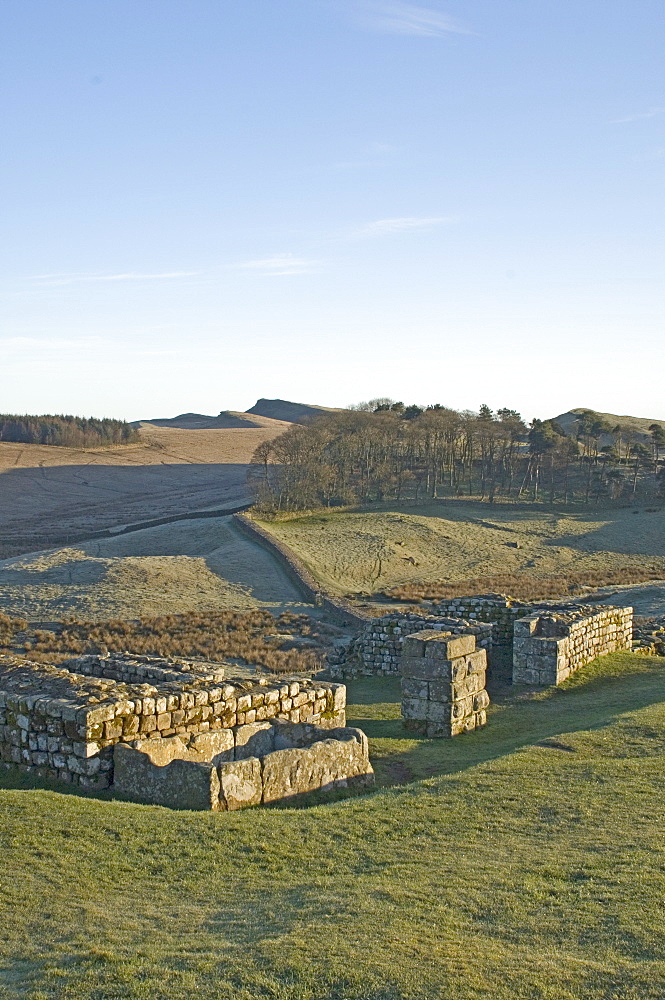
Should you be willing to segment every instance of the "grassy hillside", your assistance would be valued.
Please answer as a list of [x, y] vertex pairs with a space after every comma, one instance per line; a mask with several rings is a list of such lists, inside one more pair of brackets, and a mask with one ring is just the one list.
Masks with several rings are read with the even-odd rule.
[[238, 531], [229, 516], [163, 525], [113, 537], [0, 560], [0, 610], [36, 621], [55, 621], [71, 615], [96, 620], [231, 609], [242, 610], [265, 606], [279, 611], [302, 604], [302, 595], [267, 551]]
[[[665, 426], [665, 418], [642, 418], [629, 415], [621, 415], [606, 413], [597, 413], [602, 418], [612, 427], [621, 426], [625, 432], [639, 436], [646, 440], [650, 439], [649, 427], [655, 423]], [[555, 422], [559, 424], [567, 433], [575, 435], [577, 417], [583, 408], [568, 411], [554, 418]], [[609, 436], [603, 435], [603, 442]]]
[[591, 508], [583, 513], [549, 513], [537, 508], [521, 508], [515, 505], [484, 505], [460, 502], [446, 504], [441, 502], [418, 506], [393, 504], [378, 510], [321, 513], [263, 524], [271, 532], [294, 549], [324, 586], [336, 592], [377, 591], [414, 581], [450, 581], [476, 579], [476, 592], [492, 589], [489, 583], [483, 589], [482, 580], [510, 574], [527, 580], [550, 575], [609, 573], [627, 567], [653, 566], [665, 572], [665, 511], [601, 510]]
[[660, 1000], [665, 992], [665, 934], [661, 917], [665, 855], [662, 832], [665, 779], [665, 660], [620, 655], [600, 661], [560, 689], [495, 705], [486, 731], [449, 742], [407, 738], [397, 719], [394, 683], [375, 679], [358, 686], [353, 716], [367, 727], [381, 783], [428, 774], [425, 780], [306, 810], [258, 810], [233, 814], [192, 814], [24, 788], [0, 788], [2, 851], [0, 855], [0, 997], [4, 1000], [164, 1000], [188, 996], [266, 1000]]

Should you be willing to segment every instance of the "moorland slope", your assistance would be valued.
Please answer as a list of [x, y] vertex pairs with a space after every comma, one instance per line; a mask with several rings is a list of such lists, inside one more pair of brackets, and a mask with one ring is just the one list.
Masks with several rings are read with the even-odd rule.
[[374, 592], [412, 582], [469, 580], [509, 575], [534, 578], [587, 572], [591, 575], [633, 566], [661, 566], [665, 577], [665, 510], [625, 509], [546, 512], [541, 508], [515, 504], [491, 505], [463, 501], [437, 502], [426, 504], [385, 504], [377, 509], [317, 513], [262, 523], [263, 527], [294, 550], [325, 588], [337, 593]]
[[0, 556], [40, 549], [123, 524], [192, 511], [230, 507], [249, 501], [245, 475], [253, 453], [260, 443], [277, 435], [290, 426], [283, 422], [254, 417], [252, 426], [200, 429], [140, 423], [138, 444], [88, 450], [0, 442]]

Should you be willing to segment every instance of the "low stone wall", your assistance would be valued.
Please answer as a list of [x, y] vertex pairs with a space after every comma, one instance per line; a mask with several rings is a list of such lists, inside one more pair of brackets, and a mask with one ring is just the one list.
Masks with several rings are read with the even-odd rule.
[[32, 770], [37, 776], [96, 789], [108, 787], [113, 779], [113, 748], [116, 744], [175, 736], [189, 736], [232, 729], [275, 718], [293, 723], [310, 722], [329, 729], [345, 725], [346, 688], [342, 685], [301, 678], [217, 681], [218, 671], [187, 663], [188, 670], [178, 670], [179, 661], [151, 659], [150, 669], [169, 679], [155, 678], [155, 683], [130, 683], [117, 679], [123, 676], [134, 677], [147, 666], [143, 657], [83, 657], [58, 667], [0, 656], [0, 761], [6, 765]]
[[493, 624], [493, 641], [494, 645], [512, 646], [513, 638], [513, 627], [515, 620], [525, 615], [535, 605], [501, 594], [485, 594], [487, 595], [464, 596], [436, 602], [431, 613], [467, 619], [472, 622], [477, 620]]
[[630, 650], [632, 646], [633, 608], [579, 606], [575, 608], [557, 611], [538, 611], [515, 622], [513, 650], [513, 683], [536, 685], [554, 685], [562, 683], [570, 674], [599, 656], [619, 650]]
[[197, 661], [178, 659], [166, 660], [162, 657], [142, 655], [110, 653], [102, 656], [95, 654], [85, 655], [64, 661], [60, 666], [73, 672], [88, 676], [102, 678], [128, 684], [154, 684], [158, 682], [173, 682], [181, 686], [188, 673], [198, 680], [207, 680], [213, 683], [221, 683], [225, 677], [224, 667], [212, 665], [207, 661]]
[[327, 792], [351, 787], [368, 788], [374, 783], [374, 774], [369, 760], [367, 738], [361, 730], [346, 727], [329, 730], [310, 725], [298, 725], [274, 720], [222, 732], [201, 735], [186, 744], [177, 737], [135, 743], [131, 746], [119, 744], [115, 747], [114, 790], [120, 797], [140, 802], [182, 809], [234, 810], [256, 805], [292, 801], [305, 794], [315, 791]]
[[449, 633], [433, 630], [428, 630], [405, 637], [401, 659], [402, 677], [402, 712], [405, 728], [419, 732], [429, 737], [453, 737], [485, 725], [489, 697], [485, 689], [487, 654], [484, 649], [476, 650], [475, 635], [465, 635], [454, 637]]
[[438, 630], [453, 635], [471, 635], [475, 637], [477, 647], [490, 651], [492, 646], [492, 626], [487, 623], [454, 618], [408, 614], [397, 612], [369, 621], [356, 638], [335, 654], [328, 656], [327, 675], [339, 679], [367, 675], [400, 676], [402, 648], [405, 637], [421, 630]]
[[245, 534], [268, 550], [278, 562], [287, 575], [296, 585], [307, 599], [324, 610], [333, 621], [342, 626], [362, 627], [370, 620], [370, 616], [362, 613], [342, 599], [325, 593], [321, 586], [300, 558], [283, 542], [275, 537], [246, 514], [238, 514], [234, 516], [235, 525]]

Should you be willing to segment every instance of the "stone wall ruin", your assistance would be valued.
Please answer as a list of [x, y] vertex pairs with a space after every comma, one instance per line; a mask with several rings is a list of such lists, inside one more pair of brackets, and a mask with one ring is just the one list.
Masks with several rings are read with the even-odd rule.
[[556, 685], [562, 683], [576, 670], [602, 655], [621, 650], [630, 650], [632, 646], [633, 608], [579, 606], [556, 611], [537, 611], [516, 621], [514, 627], [513, 658], [513, 684]]
[[492, 644], [492, 625], [479, 621], [470, 621], [457, 617], [430, 616], [395, 612], [369, 621], [352, 641], [338, 650], [337, 654], [328, 658], [327, 674], [336, 679], [345, 679], [357, 676], [400, 676], [402, 649], [405, 637], [422, 630], [443, 631], [451, 635], [471, 635], [475, 637], [477, 647], [489, 652]]
[[114, 747], [118, 744], [178, 737], [186, 743], [196, 736], [238, 729], [277, 718], [292, 724], [311, 723], [323, 728], [339, 728], [345, 725], [346, 690], [344, 685], [300, 678], [242, 680], [224, 680], [222, 671], [210, 665], [157, 658], [114, 655], [80, 657], [55, 666], [0, 655], [0, 761], [43, 778], [93, 789], [105, 789], [113, 783]]
[[[368, 675], [399, 675], [403, 643], [406, 636], [421, 630], [441, 630], [453, 635], [474, 635], [479, 648], [486, 650], [489, 669], [508, 659], [514, 683], [553, 684], [596, 657], [617, 650], [630, 650], [632, 645], [632, 608], [592, 607], [561, 602], [529, 603], [515, 600], [505, 595], [488, 594], [456, 598], [436, 604], [433, 615], [392, 613], [370, 621], [353, 640], [340, 649], [329, 660], [328, 675], [337, 679]], [[571, 622], [571, 634], [565, 631], [557, 638], [567, 640], [558, 647], [559, 669], [556, 674], [547, 660], [547, 642], [540, 642], [541, 637], [551, 643], [558, 637], [535, 634], [520, 622], [537, 619]]]

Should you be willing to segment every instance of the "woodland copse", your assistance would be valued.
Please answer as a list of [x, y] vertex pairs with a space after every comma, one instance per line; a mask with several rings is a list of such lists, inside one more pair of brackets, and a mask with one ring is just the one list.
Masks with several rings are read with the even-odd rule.
[[665, 492], [661, 452], [665, 450], [665, 432], [659, 423], [650, 426], [648, 436], [609, 422], [592, 410], [579, 410], [573, 434], [567, 433], [553, 420], [533, 419], [528, 426], [516, 411], [506, 408], [494, 412], [485, 405], [477, 411], [458, 411], [438, 405], [424, 409], [383, 400], [317, 418], [304, 425], [295, 425], [276, 438], [262, 443], [253, 455], [249, 478], [259, 511], [276, 512], [388, 500], [422, 500], [439, 497], [474, 496], [491, 501], [498, 497], [556, 502], [662, 498]]
[[139, 440], [138, 431], [125, 421], [109, 418], [87, 418], [70, 415], [28, 415], [0, 414], [0, 441], [30, 444], [62, 446], [73, 448], [87, 448], [102, 445], [117, 445], [134, 443]]

